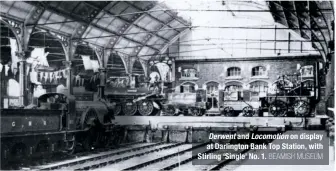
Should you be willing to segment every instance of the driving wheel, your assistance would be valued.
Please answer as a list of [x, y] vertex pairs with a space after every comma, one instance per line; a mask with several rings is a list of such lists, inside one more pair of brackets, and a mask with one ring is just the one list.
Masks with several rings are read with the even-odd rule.
[[295, 116], [301, 117], [299, 116], [304, 116], [308, 115], [310, 111], [310, 107], [307, 101], [302, 100], [298, 100], [294, 102], [293, 107], [294, 108]]
[[140, 114], [144, 116], [148, 116], [151, 115], [154, 110], [154, 106], [152, 101], [144, 100], [142, 102], [141, 100], [138, 104], [138, 109]]
[[130, 101], [125, 101], [127, 102], [123, 103], [123, 105], [122, 109], [124, 114], [129, 116], [134, 115], [137, 111], [137, 107], [136, 103], [133, 102], [129, 100]]
[[233, 107], [225, 107], [222, 113], [223, 113], [224, 116], [234, 116], [234, 111]]
[[243, 108], [242, 112], [244, 117], [252, 117], [254, 114], [253, 108], [251, 106], [247, 106]]
[[280, 117], [286, 116], [286, 115], [288, 108], [286, 103], [280, 100], [275, 100], [275, 101], [271, 103], [269, 107], [269, 111], [273, 116], [277, 117], [281, 116]]
[[171, 116], [175, 115], [175, 107], [171, 105], [167, 106], [167, 108], [165, 110], [166, 115]]
[[95, 148], [95, 147], [102, 135], [101, 136], [101, 131], [99, 131], [99, 121], [96, 112], [93, 110], [95, 109], [89, 109], [87, 112], [83, 121], [82, 128], [85, 130], [87, 130], [86, 134], [84, 136], [82, 143], [84, 150], [91, 150]]

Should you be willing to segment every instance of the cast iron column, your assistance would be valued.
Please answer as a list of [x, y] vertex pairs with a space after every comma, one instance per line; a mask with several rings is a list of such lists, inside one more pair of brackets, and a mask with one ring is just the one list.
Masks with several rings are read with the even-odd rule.
[[67, 76], [66, 82], [66, 86], [68, 94], [68, 95], [72, 95], [73, 94], [72, 77], [71, 65], [71, 61], [63, 61], [63, 63], [65, 66], [66, 72], [67, 70], [66, 75], [67, 75], [66, 78]]
[[27, 92], [27, 83], [26, 66], [26, 60], [29, 56], [29, 52], [27, 51], [23, 52], [17, 52], [16, 54], [19, 58], [19, 80], [20, 90], [19, 102], [20, 106], [26, 106], [27, 104], [27, 100], [26, 96]]
[[103, 99], [105, 96], [104, 92], [106, 83], [106, 74], [107, 70], [104, 68], [99, 68], [100, 79], [100, 83], [98, 87], [98, 95], [100, 99]]

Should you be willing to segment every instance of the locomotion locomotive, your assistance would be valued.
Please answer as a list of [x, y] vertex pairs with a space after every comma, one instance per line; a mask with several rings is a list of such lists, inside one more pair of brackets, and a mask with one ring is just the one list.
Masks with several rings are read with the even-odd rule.
[[144, 116], [154, 115], [158, 114], [162, 107], [162, 101], [165, 99], [163, 95], [161, 95], [160, 90], [158, 85], [149, 85], [149, 83], [145, 81], [143, 77], [134, 76], [130, 77], [110, 77], [107, 82], [107, 86], [105, 92], [105, 97], [111, 104], [114, 108], [114, 114], [117, 115], [136, 115], [136, 114]]
[[108, 145], [114, 126], [113, 122], [114, 118], [111, 106], [103, 100], [93, 101], [85, 95], [75, 97], [73, 96], [56, 93], [48, 93], [39, 97], [35, 107], [16, 109], [1, 109], [1, 156], [2, 166], [6, 165], [5, 162], [9, 163], [17, 160], [21, 160], [26, 157], [31, 158], [42, 156], [46, 157], [57, 152], [73, 153], [75, 149], [88, 150], [99, 147]]

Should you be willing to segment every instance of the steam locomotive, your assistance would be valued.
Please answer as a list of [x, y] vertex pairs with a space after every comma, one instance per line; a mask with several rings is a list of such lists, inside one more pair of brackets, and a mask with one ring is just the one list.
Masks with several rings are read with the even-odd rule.
[[98, 147], [106, 146], [110, 142], [108, 137], [112, 134], [114, 126], [113, 119], [114, 121], [113, 111], [110, 105], [103, 100], [95, 101], [87, 96], [74, 96], [55, 93], [48, 93], [41, 96], [37, 99], [36, 107], [16, 109], [1, 109], [1, 156], [2, 166], [17, 160], [21, 160], [27, 158], [31, 158], [43, 156], [44, 157], [58, 152], [72, 154], [76, 149], [89, 150]]
[[196, 90], [193, 86], [188, 86], [182, 85], [180, 89], [187, 87], [187, 91], [183, 90], [178, 90], [173, 92], [168, 95], [168, 103], [164, 105], [163, 112], [169, 115], [187, 114], [197, 116], [201, 116], [205, 114], [210, 115], [235, 116], [242, 116], [249, 117], [258, 115], [259, 116], [267, 116], [282, 117], [286, 116], [305, 117], [313, 116], [312, 112], [318, 102], [318, 85], [313, 74], [307, 75], [302, 80], [302, 76], [295, 74], [297, 75], [284, 75], [279, 77], [270, 87], [267, 85], [258, 85], [259, 90], [255, 91], [250, 89], [243, 89], [243, 86], [233, 85], [227, 85], [224, 90], [218, 90], [212, 91], [200, 89]]
[[126, 76], [127, 77], [110, 77], [107, 81], [107, 85], [105, 91], [105, 97], [108, 102], [114, 107], [114, 115], [139, 115], [143, 116], [156, 115], [162, 110], [162, 103], [166, 98], [162, 95], [161, 91], [162, 91], [159, 81], [152, 84], [147, 80], [147, 82], [143, 76], [134, 75], [130, 77]]

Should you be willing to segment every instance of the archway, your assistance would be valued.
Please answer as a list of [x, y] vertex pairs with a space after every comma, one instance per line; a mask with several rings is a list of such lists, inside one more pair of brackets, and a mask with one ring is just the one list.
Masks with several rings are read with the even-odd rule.
[[[10, 27], [5, 23], [1, 21], [0, 24], [1, 30], [0, 28], [1, 38], [1, 48], [0, 53], [1, 51], [0, 66], [0, 72], [1, 76], [0, 80], [1, 84], [0, 89], [1, 87], [1, 98], [0, 100], [1, 104], [1, 108], [4, 107], [6, 108], [11, 106], [11, 104], [18, 104], [18, 102], [19, 94], [17, 93], [19, 89], [15, 85], [19, 84], [19, 60], [17, 56], [15, 54], [16, 51], [19, 51], [19, 44], [16, 38], [16, 36]], [[12, 92], [17, 92], [13, 94]]]
[[107, 75], [110, 77], [116, 77], [123, 76], [127, 76], [127, 67], [126, 67], [124, 62], [121, 57], [117, 54], [112, 52], [108, 60], [107, 67], [108, 70]]
[[74, 55], [72, 61], [72, 66], [73, 76], [74, 78], [72, 82], [74, 95], [75, 94], [82, 94], [88, 91], [91, 92], [97, 92], [98, 88], [99, 80], [99, 62], [95, 49], [87, 43], [83, 42], [84, 43], [79, 43], [77, 47]]
[[62, 61], [66, 61], [66, 56], [60, 38], [50, 32], [42, 31], [38, 30], [34, 30], [29, 40], [28, 45], [28, 49], [31, 53], [27, 60], [27, 69], [29, 88], [30, 86], [32, 100], [38, 98], [39, 96], [48, 92], [57, 92], [57, 86], [62, 85], [66, 85], [67, 71]]
[[242, 97], [243, 87], [243, 83], [239, 81], [231, 81], [226, 83], [225, 82], [224, 95], [224, 101], [237, 101]]
[[127, 73], [127, 67], [125, 61], [116, 53], [111, 53], [111, 54], [108, 59], [107, 66], [107, 80], [106, 91], [112, 91], [116, 88], [126, 88], [129, 84], [129, 77]]
[[206, 86], [206, 97], [208, 105], [207, 108], [210, 110], [214, 110], [218, 111], [219, 103], [218, 105], [219, 99], [219, 83], [214, 81], [210, 81], [205, 84]]
[[185, 82], [179, 85], [175, 90], [176, 91], [180, 93], [195, 93], [198, 88], [198, 85], [196, 83], [187, 81], [188, 82]]

